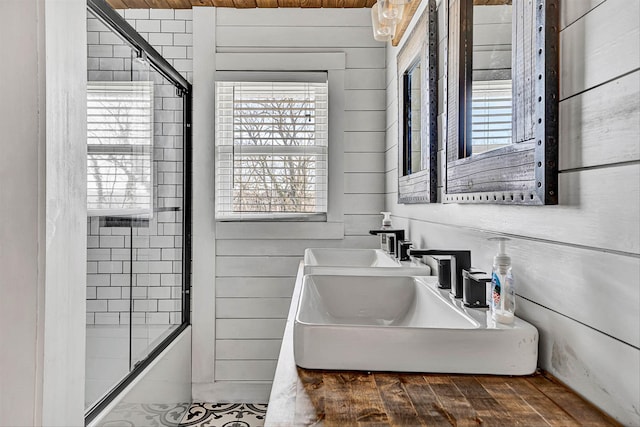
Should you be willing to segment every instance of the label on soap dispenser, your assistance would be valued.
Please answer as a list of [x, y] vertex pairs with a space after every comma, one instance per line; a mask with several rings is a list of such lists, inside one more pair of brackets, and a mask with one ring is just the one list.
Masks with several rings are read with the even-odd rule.
[[491, 297], [492, 301], [492, 307], [497, 309], [500, 305], [501, 285], [500, 279], [497, 273], [493, 271], [492, 276], [492, 293]]

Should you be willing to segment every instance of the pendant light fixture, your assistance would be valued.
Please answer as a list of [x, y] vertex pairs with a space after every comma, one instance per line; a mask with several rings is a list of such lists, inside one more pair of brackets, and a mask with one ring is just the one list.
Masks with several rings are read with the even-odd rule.
[[371, 11], [374, 40], [384, 42], [392, 40], [395, 33], [396, 26], [394, 22], [390, 20], [386, 19], [380, 20], [379, 5], [379, 1], [372, 6]]
[[378, 0], [371, 8], [373, 32], [375, 40], [384, 42], [392, 40], [395, 35], [397, 25], [401, 20], [403, 15], [405, 0]]

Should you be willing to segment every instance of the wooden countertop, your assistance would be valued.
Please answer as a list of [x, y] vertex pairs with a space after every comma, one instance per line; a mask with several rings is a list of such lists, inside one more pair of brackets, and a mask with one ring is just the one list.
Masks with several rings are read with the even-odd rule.
[[307, 370], [296, 367], [293, 352], [293, 322], [301, 288], [301, 263], [288, 317], [264, 427], [325, 426], [474, 426], [614, 426], [618, 424], [572, 391], [544, 373], [520, 377], [480, 375], [428, 374]]

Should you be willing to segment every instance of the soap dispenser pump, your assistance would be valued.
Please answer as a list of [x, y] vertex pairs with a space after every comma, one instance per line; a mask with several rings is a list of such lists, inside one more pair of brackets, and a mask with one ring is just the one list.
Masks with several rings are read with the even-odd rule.
[[[386, 212], [382, 211], [384, 212], [380, 212], [383, 216], [381, 227], [381, 230], [390, 229], [392, 228], [391, 219], [391, 212]], [[380, 243], [381, 249], [388, 252], [389, 251], [388, 236], [384, 233], [380, 233]]]
[[515, 304], [515, 290], [511, 262], [511, 258], [505, 253], [505, 243], [510, 239], [499, 237], [489, 239], [489, 240], [498, 241], [499, 247], [498, 253], [494, 256], [493, 262], [491, 288], [490, 307], [493, 320], [499, 323], [506, 324], [510, 324], [514, 322]]

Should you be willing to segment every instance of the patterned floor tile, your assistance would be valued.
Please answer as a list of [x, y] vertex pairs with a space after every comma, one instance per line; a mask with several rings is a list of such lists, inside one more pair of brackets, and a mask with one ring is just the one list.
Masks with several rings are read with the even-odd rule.
[[239, 403], [227, 404], [193, 403], [183, 418], [179, 426], [212, 427], [263, 427], [267, 409], [267, 405], [263, 404], [243, 404]]
[[189, 403], [169, 404], [146, 404], [119, 402], [117, 406], [106, 415], [98, 424], [101, 427], [176, 427], [187, 411], [190, 407]]

